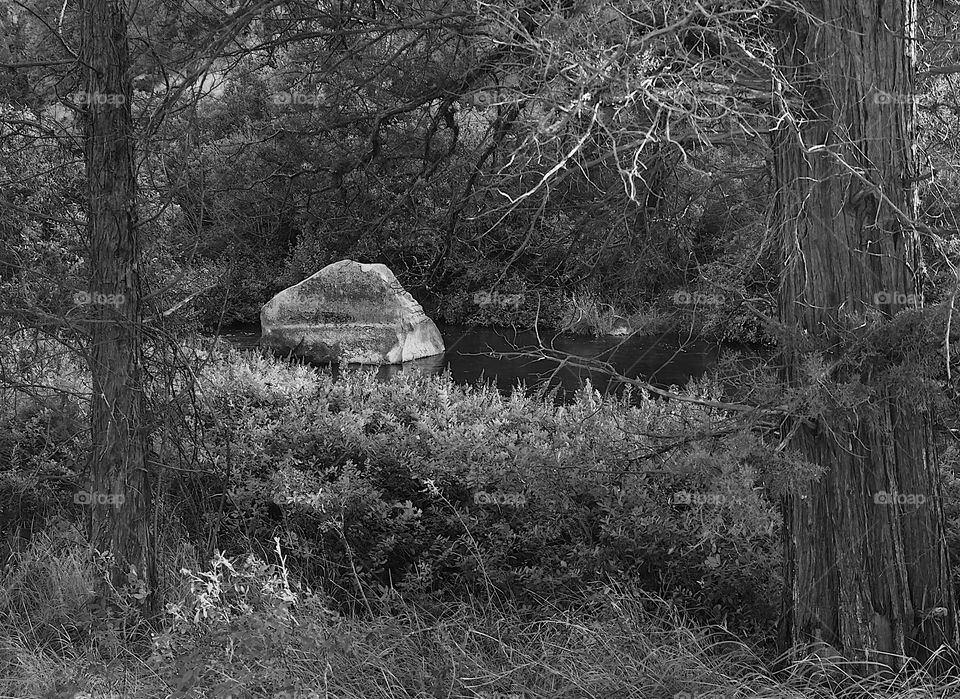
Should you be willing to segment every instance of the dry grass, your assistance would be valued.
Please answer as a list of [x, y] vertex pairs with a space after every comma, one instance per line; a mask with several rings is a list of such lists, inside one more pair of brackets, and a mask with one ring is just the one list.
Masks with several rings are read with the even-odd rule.
[[[795, 667], [790, 679], [777, 679], [760, 656], [722, 631], [694, 626], [666, 600], [635, 590], [613, 585], [595, 590], [575, 613], [546, 602], [539, 609], [493, 608], [474, 599], [426, 608], [394, 597], [391, 612], [349, 619], [324, 608], [320, 600], [301, 590], [290, 609], [289, 628], [280, 636], [271, 633], [270, 617], [255, 610], [242, 617], [247, 636], [197, 635], [194, 646], [182, 646], [175, 660], [158, 663], [119, 640], [144, 630], [104, 626], [98, 633], [77, 634], [91, 625], [84, 594], [95, 574], [80, 542], [44, 535], [4, 571], [0, 607], [0, 697], [335, 697], [339, 699], [501, 697], [682, 699], [805, 698], [838, 696], [816, 682], [812, 664]], [[953, 696], [960, 692], [960, 682], [935, 684], [918, 676], [860, 681], [866, 696], [898, 699]], [[191, 594], [186, 584], [167, 588], [167, 600], [189, 605]], [[167, 566], [181, 565], [190, 558], [182, 552]], [[268, 622], [261, 625], [245, 623], [257, 617]], [[210, 631], [202, 621], [194, 628]]]

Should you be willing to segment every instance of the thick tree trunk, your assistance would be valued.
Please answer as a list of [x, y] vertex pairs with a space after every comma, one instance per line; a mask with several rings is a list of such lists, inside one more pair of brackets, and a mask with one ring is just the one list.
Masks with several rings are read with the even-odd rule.
[[[785, 376], [795, 386], [810, 385], [810, 376], [799, 371], [803, 353], [819, 351], [828, 367], [846, 345], [877, 319], [885, 323], [902, 308], [919, 303], [918, 269], [920, 258], [917, 234], [904, 222], [917, 213], [914, 147], [914, 49], [916, 9], [914, 0], [826, 0], [807, 5], [814, 20], [791, 14], [780, 18], [781, 62], [791, 85], [799, 89], [807, 110], [796, 123], [784, 122], [774, 141], [777, 189], [775, 215], [785, 254], [779, 313], [785, 324], [801, 331], [784, 355]], [[820, 377], [825, 406], [814, 428], [800, 427], [791, 445], [825, 470], [823, 477], [784, 502], [786, 582], [781, 643], [798, 651], [807, 643], [822, 640], [856, 663], [852, 668], [864, 674], [877, 670], [879, 662], [899, 669], [910, 657], [924, 662], [942, 643], [957, 647], [957, 623], [928, 402], [905, 385], [878, 378], [879, 367], [867, 364], [855, 370]], [[869, 389], [853, 400], [843, 399], [843, 382], [860, 382]], [[885, 502], [885, 494], [906, 499], [897, 505]]]
[[85, 157], [89, 191], [88, 223], [90, 280], [89, 295], [91, 326], [90, 365], [93, 391], [91, 410], [92, 450], [90, 458], [91, 486], [95, 495], [122, 496], [122, 504], [92, 502], [91, 540], [96, 549], [113, 554], [112, 575], [114, 586], [128, 582], [131, 568], [151, 593], [144, 602], [148, 615], [154, 612], [155, 563], [150, 523], [150, 480], [145, 461], [145, 435], [142, 428], [143, 412], [142, 363], [133, 133], [130, 104], [131, 92], [126, 22], [119, 0], [82, 0], [82, 60], [86, 70], [85, 87], [78, 100], [85, 103]]

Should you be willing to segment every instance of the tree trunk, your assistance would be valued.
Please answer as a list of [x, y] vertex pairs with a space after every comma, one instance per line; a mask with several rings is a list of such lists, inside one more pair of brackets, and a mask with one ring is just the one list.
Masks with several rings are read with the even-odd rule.
[[[92, 449], [89, 465], [94, 496], [113, 496], [108, 503], [92, 502], [91, 542], [98, 550], [112, 554], [111, 577], [116, 587], [132, 581], [131, 570], [146, 586], [145, 612], [154, 615], [155, 562], [149, 515], [151, 505], [150, 480], [145, 461], [146, 439], [143, 429], [142, 361], [136, 211], [136, 184], [126, 21], [119, 0], [82, 0], [82, 60], [86, 70], [85, 91], [79, 95], [85, 111], [84, 153], [89, 190], [88, 232], [90, 281], [88, 302], [91, 333], [90, 367], [93, 387], [91, 410]], [[122, 504], [112, 503], [122, 495]]]
[[[793, 658], [810, 641], [826, 641], [853, 663], [853, 671], [866, 675], [884, 664], [900, 669], [910, 657], [925, 662], [942, 643], [957, 647], [957, 623], [928, 401], [912, 385], [888, 380], [874, 361], [831, 373], [829, 367], [851, 343], [904, 308], [920, 304], [918, 271], [921, 260], [917, 232], [905, 222], [916, 217], [914, 83], [915, 0], [827, 0], [809, 5], [811, 18], [787, 13], [778, 21], [782, 71], [803, 98], [805, 112], [793, 124], [786, 120], [774, 139], [776, 183], [775, 218], [784, 252], [784, 271], [780, 293], [780, 315], [787, 328], [799, 330], [784, 352], [785, 379], [797, 388], [819, 383], [823, 407], [813, 428], [799, 426], [791, 444], [809, 461], [824, 467], [823, 476], [784, 500], [786, 572], [781, 645], [794, 648]], [[815, 378], [800, 365], [808, 351], [819, 353], [828, 369]], [[854, 385], [867, 389], [855, 395]]]

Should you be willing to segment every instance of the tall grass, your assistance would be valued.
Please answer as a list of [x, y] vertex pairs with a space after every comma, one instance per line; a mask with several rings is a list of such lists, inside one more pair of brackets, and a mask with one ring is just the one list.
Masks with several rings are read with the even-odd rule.
[[81, 638], [75, 633], [92, 625], [82, 594], [96, 573], [79, 543], [64, 534], [38, 537], [24, 555], [3, 571], [0, 602], [0, 697], [315, 697], [349, 699], [556, 697], [666, 699], [758, 697], [807, 699], [857, 695], [895, 699], [949, 696], [960, 689], [958, 680], [935, 681], [922, 674], [844, 681], [841, 673], [812, 658], [779, 675], [768, 668], [768, 660], [718, 627], [697, 626], [668, 601], [630, 586], [604, 585], [584, 593], [578, 609], [560, 608], [545, 599], [536, 608], [494, 607], [468, 599], [429, 610], [397, 597], [390, 612], [361, 620], [338, 615], [308, 590], [291, 581], [282, 564], [220, 559], [203, 566], [183, 567], [180, 586], [170, 589], [163, 631], [154, 637], [152, 654], [132, 652], [123, 642], [127, 628], [104, 623], [99, 631]]
[[664, 327], [668, 320], [661, 314], [652, 308], [631, 313], [599, 298], [595, 293], [588, 291], [578, 291], [565, 297], [566, 307], [562, 316], [561, 331], [577, 334], [600, 336], [609, 335], [618, 335], [623, 336], [636, 334], [641, 335], [655, 333]]

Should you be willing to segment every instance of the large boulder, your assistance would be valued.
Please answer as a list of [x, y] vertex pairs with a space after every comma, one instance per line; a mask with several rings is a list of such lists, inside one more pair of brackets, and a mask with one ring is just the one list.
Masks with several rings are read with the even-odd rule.
[[303, 281], [278, 293], [261, 310], [261, 346], [298, 355], [319, 362], [374, 364], [397, 364], [443, 353], [445, 348], [440, 332], [415, 299], [402, 288], [392, 271], [383, 264], [363, 264], [348, 259], [327, 266]]

